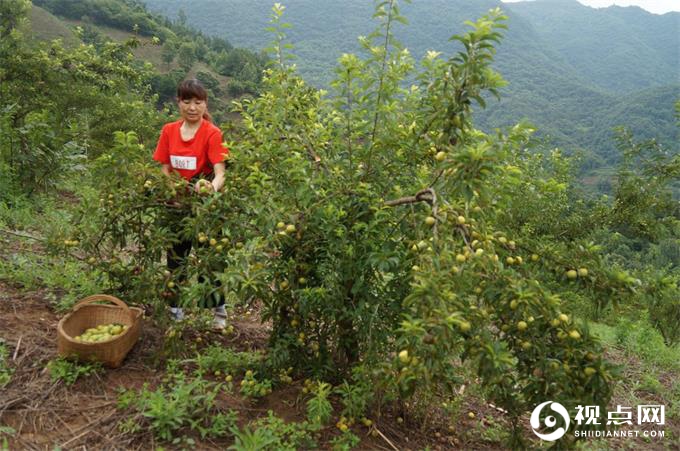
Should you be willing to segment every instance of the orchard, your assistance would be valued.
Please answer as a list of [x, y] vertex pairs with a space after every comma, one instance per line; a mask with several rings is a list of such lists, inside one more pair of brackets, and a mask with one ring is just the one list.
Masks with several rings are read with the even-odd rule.
[[[54, 233], [49, 242], [51, 252], [75, 255], [122, 297], [147, 306], [166, 331], [160, 349], [169, 362], [192, 355], [187, 344], [193, 326], [168, 325], [165, 304], [177, 292], [185, 308], [195, 307], [196, 300], [225, 296], [230, 313], [256, 311], [269, 334], [263, 357], [236, 367], [244, 373], [239, 392], [245, 397], [262, 398], [276, 390], [276, 379], [284, 386], [300, 379], [317, 404], [307, 404], [311, 424], [331, 424], [331, 397], [338, 400], [336, 428], [344, 434], [361, 424], [370, 429], [383, 412], [392, 412], [399, 425], [421, 405], [445, 415], [460, 414], [459, 401], [466, 386], [481, 385], [485, 401], [505, 414], [510, 424], [506, 445], [520, 450], [536, 438], [527, 432], [528, 414], [543, 401], [558, 401], [570, 411], [583, 404], [607, 410], [620, 371], [606, 358], [600, 341], [587, 325], [583, 305], [596, 316], [644, 291], [657, 300], [678, 292], [673, 281], [648, 284], [608, 259], [583, 232], [603, 217], [597, 207], [578, 221], [569, 206], [570, 160], [559, 152], [537, 149], [532, 127], [524, 123], [487, 133], [475, 127], [475, 113], [500, 93], [505, 81], [491, 66], [508, 20], [498, 8], [470, 23], [466, 33], [451, 37], [459, 50], [451, 55], [431, 50], [418, 62], [393, 36], [394, 23], [403, 22], [396, 0], [377, 2], [378, 29], [360, 40], [364, 55], [344, 54], [338, 59], [331, 91], [318, 90], [305, 83], [288, 60], [283, 7], [275, 4], [272, 14], [274, 64], [264, 72], [262, 95], [233, 102], [241, 120], [224, 133], [229, 153], [224, 192], [213, 192], [208, 183], [196, 195], [179, 176], [169, 180], [150, 159], [150, 151], [133, 132], [116, 132], [110, 150], [92, 159], [91, 189], [85, 193], [69, 237]], [[234, 358], [228, 349], [211, 348], [191, 361], [201, 372], [231, 387], [233, 376], [215, 363]], [[189, 238], [198, 244], [184, 266], [170, 272], [163, 256], [171, 242]], [[572, 433], [559, 440], [558, 446], [573, 446]], [[168, 226], [179, 214], [182, 226], [180, 231]], [[660, 324], [670, 338], [674, 336], [669, 325]], [[476, 414], [461, 412], [472, 422]], [[234, 335], [233, 325], [223, 335]], [[135, 406], [131, 396], [125, 406]]]
[[[110, 277], [127, 290], [130, 298], [157, 299], [167, 290], [179, 289], [190, 299], [210, 291], [218, 279], [232, 303], [258, 302], [263, 321], [272, 322], [267, 361], [275, 371], [292, 366], [297, 373], [338, 384], [345, 381], [361, 390], [357, 413], [362, 415], [379, 404], [436, 396], [446, 402], [456, 397], [466, 367], [488, 388], [489, 400], [511, 413], [520, 440], [520, 417], [545, 399], [556, 399], [571, 407], [581, 404], [607, 405], [613, 368], [602, 357], [600, 345], [582, 322], [570, 315], [561, 293], [574, 290], [572, 280], [588, 286], [587, 271], [569, 268], [577, 246], [557, 247], [503, 221], [509, 200], [520, 186], [533, 185], [538, 199], [550, 188], [536, 183], [527, 150], [533, 130], [522, 125], [491, 135], [474, 128], [473, 110], [504, 85], [501, 76], [491, 68], [495, 43], [500, 41], [505, 18], [498, 9], [479, 19], [466, 34], [454, 37], [466, 49], [449, 58], [430, 51], [416, 74], [416, 61], [390, 34], [390, 25], [401, 17], [396, 6], [388, 1], [376, 10], [382, 26], [362, 41], [367, 58], [346, 54], [339, 59], [333, 94], [311, 89], [284, 60], [282, 8], [274, 8], [278, 64], [265, 72], [265, 94], [236, 104], [243, 121], [227, 143], [231, 151], [225, 193], [181, 200], [182, 186], [163, 182], [151, 167], [129, 172], [129, 155], [143, 165], [133, 135], [117, 135], [117, 145], [101, 167], [113, 172], [105, 182], [114, 203], [103, 198], [100, 233], [83, 236], [82, 247], [97, 256], [103, 243], [131, 251], [127, 259], [106, 262]], [[208, 245], [199, 248], [186, 269], [189, 274], [210, 273], [213, 280], [176, 287], [172, 274], [163, 274], [159, 259], [164, 243], [174, 238], [163, 227], [163, 219], [175, 198], [191, 207], [182, 233]], [[580, 252], [577, 265], [598, 265], [596, 254]], [[408, 77], [418, 81], [405, 88]]]

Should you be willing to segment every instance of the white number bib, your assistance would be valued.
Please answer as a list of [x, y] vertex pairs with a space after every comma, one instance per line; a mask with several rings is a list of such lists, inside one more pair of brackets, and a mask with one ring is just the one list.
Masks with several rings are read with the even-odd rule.
[[197, 158], [190, 156], [180, 156], [170, 155], [171, 162], [171, 166], [176, 169], [191, 170], [196, 170], [197, 164]]

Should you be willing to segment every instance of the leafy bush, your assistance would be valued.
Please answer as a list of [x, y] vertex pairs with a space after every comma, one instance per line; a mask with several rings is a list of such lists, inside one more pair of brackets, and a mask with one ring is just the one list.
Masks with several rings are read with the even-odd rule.
[[664, 274], [664, 272], [658, 272], [655, 274], [648, 276], [643, 296], [648, 303], [649, 318], [653, 326], [660, 332], [666, 345], [673, 346], [680, 343], [680, 293], [678, 276]]
[[[571, 291], [565, 268], [554, 272], [531, 260], [525, 243], [508, 238], [500, 218], [510, 193], [519, 183], [531, 183], [521, 172], [529, 169], [521, 154], [531, 132], [518, 125], [506, 135], [490, 136], [472, 128], [471, 102], [483, 103], [481, 93], [501, 87], [502, 80], [489, 67], [503, 18], [497, 10], [473, 24], [471, 31], [457, 38], [466, 50], [445, 61], [433, 53], [425, 58], [419, 86], [406, 90], [398, 83], [414, 66], [407, 51], [401, 49], [389, 32], [389, 24], [400, 17], [394, 2], [380, 2], [377, 12], [382, 28], [362, 41], [369, 56], [366, 61], [346, 54], [339, 61], [336, 98], [326, 101], [283, 64], [283, 32], [279, 30], [275, 58], [282, 64], [266, 73], [264, 96], [241, 104], [246, 134], [232, 147], [236, 156], [228, 185], [239, 195], [230, 197], [231, 206], [245, 218], [220, 224], [211, 210], [198, 209], [198, 221], [212, 234], [236, 229], [236, 223], [251, 223], [256, 230], [241, 249], [229, 251], [222, 283], [237, 290], [241, 299], [258, 298], [264, 302], [264, 318], [273, 321], [272, 357], [328, 378], [346, 374], [361, 361], [380, 370], [369, 375], [376, 389], [389, 397], [409, 397], [420, 391], [452, 393], [457, 380], [451, 377], [450, 362], [460, 359], [473, 361], [492, 396], [516, 418], [547, 396], [569, 403], [577, 399], [604, 406], [610, 395], [611, 368], [599, 357], [600, 347], [585, 325], [563, 312], [559, 295], [533, 281], [538, 277], [550, 278], [556, 290]], [[204, 261], [223, 257], [209, 251], [198, 255]], [[538, 185], [534, 182], [536, 191], [546, 194], [551, 187]], [[279, 26], [280, 9], [274, 11], [274, 26]]]
[[244, 81], [233, 79], [229, 83], [227, 88], [229, 95], [233, 97], [237, 97], [241, 96], [245, 94], [254, 94], [257, 92], [257, 88], [255, 84], [249, 81]]
[[107, 42], [100, 46], [84, 45], [71, 49], [64, 48], [59, 41], [48, 43], [31, 41], [25, 38], [19, 25], [24, 22], [30, 2], [19, 0], [3, 2], [3, 20], [0, 24], [0, 58], [3, 68], [0, 96], [3, 100], [0, 109], [0, 166], [8, 169], [7, 174], [11, 174], [10, 187], [28, 195], [55, 187], [58, 182], [83, 172], [88, 157], [97, 155], [108, 146], [112, 132], [118, 127], [134, 130], [144, 136], [154, 136], [162, 117], [149, 105], [150, 96], [145, 85], [151, 74], [148, 66], [138, 67], [133, 63], [130, 52], [140, 43], [134, 39], [123, 43]]

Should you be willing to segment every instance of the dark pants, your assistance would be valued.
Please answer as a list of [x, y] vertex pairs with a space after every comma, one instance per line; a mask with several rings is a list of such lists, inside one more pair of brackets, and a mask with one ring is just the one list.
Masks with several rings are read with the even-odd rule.
[[[178, 268], [183, 268], [186, 264], [186, 260], [190, 253], [194, 243], [190, 241], [181, 241], [174, 244], [167, 252], [167, 264], [168, 270], [172, 272], [174, 277], [177, 282], [182, 283], [187, 280], [186, 272], [181, 269], [178, 272]], [[222, 286], [220, 280], [213, 281], [213, 285], [219, 289], [214, 294], [212, 299], [203, 299], [199, 300], [198, 305], [205, 308], [215, 307], [224, 305], [225, 301], [223, 296], [219, 290]], [[178, 307], [178, 300], [179, 296], [177, 291], [174, 291], [172, 296], [169, 299], [169, 305], [172, 307]], [[198, 279], [200, 283], [204, 283], [209, 279], [201, 274]]]
[[[207, 245], [195, 243], [191, 240], [175, 242], [167, 252], [167, 264], [168, 270], [172, 272], [175, 279], [178, 285], [187, 281], [187, 275], [184, 269], [186, 266], [186, 260], [195, 244], [202, 247]], [[191, 214], [191, 209], [187, 207], [168, 210], [166, 218], [167, 224], [171, 230], [179, 235], [181, 232], [181, 223], [183, 218]], [[217, 289], [213, 294], [210, 299], [198, 299], [198, 305], [205, 308], [215, 307], [224, 305], [225, 301], [220, 289], [222, 285], [220, 281], [216, 280], [212, 285]], [[168, 304], [172, 307], [178, 307], [179, 295], [177, 285], [174, 290], [171, 290], [172, 295], [168, 298]], [[199, 275], [198, 279], [201, 284], [210, 279], [204, 275]], [[190, 181], [190, 187], [197, 182], [198, 176]]]

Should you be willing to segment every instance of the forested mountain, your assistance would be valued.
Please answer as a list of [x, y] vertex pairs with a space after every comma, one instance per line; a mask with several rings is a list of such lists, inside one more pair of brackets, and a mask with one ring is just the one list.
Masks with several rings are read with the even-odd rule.
[[148, 82], [152, 93], [157, 94], [156, 103], [159, 108], [167, 102], [173, 103], [178, 81], [188, 77], [199, 78], [208, 89], [211, 100], [211, 109], [217, 122], [227, 119], [232, 99], [244, 94], [256, 94], [261, 78], [261, 72], [268, 58], [262, 52], [253, 52], [233, 46], [227, 39], [213, 35], [209, 36], [187, 25], [183, 18], [172, 21], [163, 16], [151, 14], [139, 0], [82, 0], [77, 2], [57, 0], [33, 0], [28, 17], [27, 27], [31, 36], [38, 41], [49, 41], [59, 37], [67, 48], [77, 47], [82, 43], [94, 46], [98, 49], [106, 48], [108, 41], [130, 42], [130, 50], [139, 68], [150, 62], [152, 69]]
[[[479, 16], [492, 7], [500, 6], [508, 16], [508, 29], [498, 49], [495, 66], [510, 83], [503, 89], [501, 102], [490, 101], [488, 109], [479, 115], [478, 124], [484, 128], [509, 125], [525, 117], [541, 128], [541, 134], [567, 150], [585, 149], [585, 167], [609, 166], [617, 159], [611, 126], [628, 125], [639, 137], [656, 138], [670, 147], [678, 142], [673, 115], [673, 103], [680, 95], [680, 86], [678, 58], [680, 13], [655, 15], [638, 8], [615, 7], [600, 9], [587, 8], [574, 0], [539, 0], [534, 2], [502, 3], [497, 0], [421, 0], [409, 4], [402, 2], [401, 10], [408, 19], [408, 25], [396, 24], [394, 33], [418, 61], [429, 49], [451, 55], [459, 48], [448, 38], [463, 31], [466, 18]], [[336, 59], [344, 52], [360, 52], [356, 37], [369, 34], [376, 25], [370, 18], [373, 6], [371, 1], [291, 0], [286, 3], [285, 20], [293, 25], [288, 34], [299, 69], [308, 82], [324, 87], [332, 78]], [[257, 49], [266, 47], [273, 38], [266, 30], [271, 2], [260, 0], [145, 0], [149, 8], [173, 18], [183, 13], [189, 23], [206, 33], [226, 37], [235, 44]]]
[[677, 82], [680, 76], [678, 63], [680, 44], [680, 13], [655, 15], [636, 7], [613, 7], [602, 9], [595, 9], [582, 5], [575, 0], [543, 0], [532, 2], [519, 2], [504, 6], [530, 22], [541, 42], [554, 49], [582, 76], [599, 87], [614, 92], [625, 92]]

